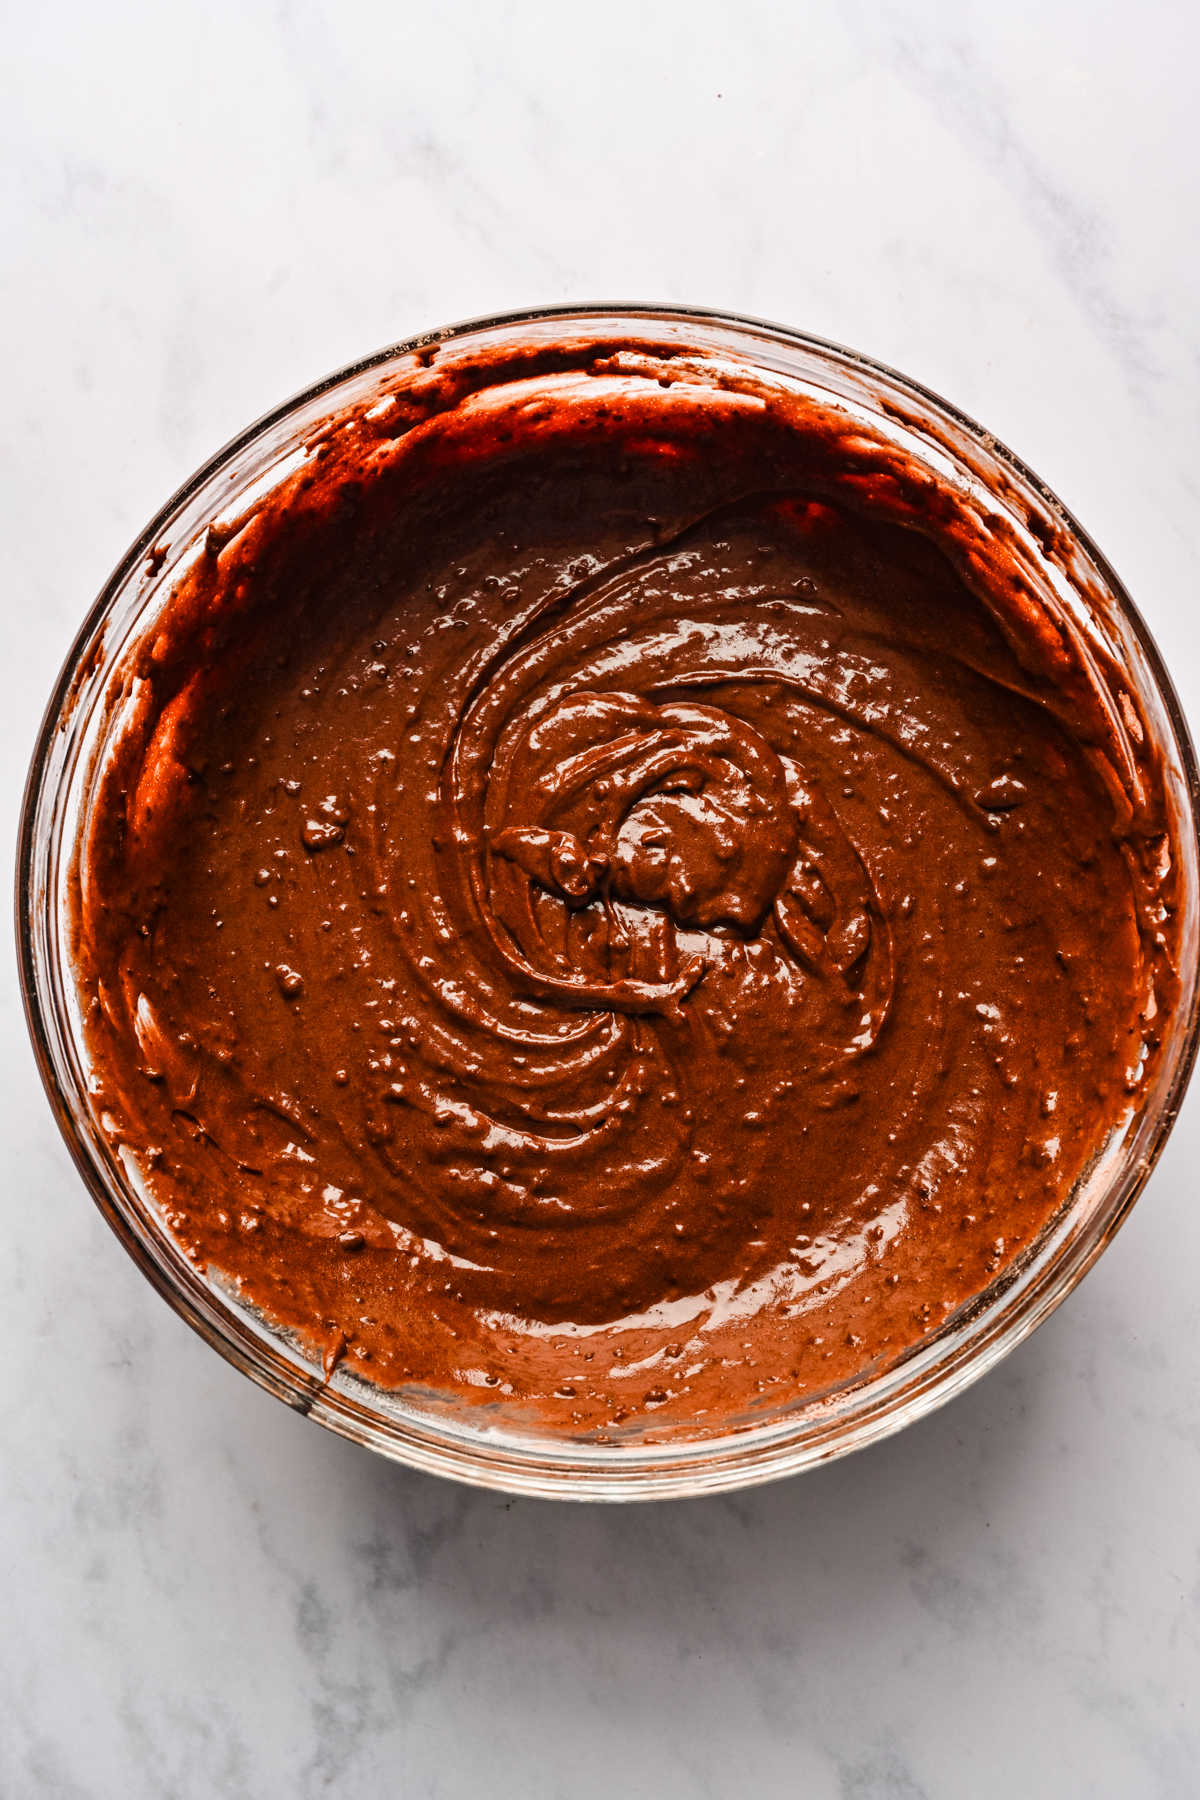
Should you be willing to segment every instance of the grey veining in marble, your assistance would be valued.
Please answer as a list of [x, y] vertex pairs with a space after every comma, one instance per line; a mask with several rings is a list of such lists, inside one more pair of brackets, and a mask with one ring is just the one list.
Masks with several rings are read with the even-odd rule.
[[[328, 368], [416, 328], [525, 303], [616, 297], [695, 301], [780, 318], [871, 351], [949, 395], [1014, 445], [1087, 522], [1149, 616], [1193, 716], [1200, 717], [1196, 549], [1200, 526], [1200, 163], [1195, 80], [1200, 14], [1175, 3], [876, 3], [450, 4], [64, 2], [8, 11], [0, 67], [0, 241], [5, 415], [0, 437], [3, 840], [9, 855], [25, 762], [45, 693], [85, 606], [144, 519], [197, 462], [250, 418]], [[0, 981], [0, 1304], [5, 1346], [0, 1474], [0, 1796], [130, 1800], [342, 1795], [537, 1800], [793, 1795], [809, 1800], [1188, 1800], [1200, 1792], [1199, 1093], [1123, 1235], [1067, 1307], [981, 1387], [901, 1438], [820, 1474], [734, 1498], [625, 1511], [508, 1502], [392, 1469], [291, 1415], [224, 1366], [147, 1288], [86, 1200], [37, 1088], [8, 961]]]

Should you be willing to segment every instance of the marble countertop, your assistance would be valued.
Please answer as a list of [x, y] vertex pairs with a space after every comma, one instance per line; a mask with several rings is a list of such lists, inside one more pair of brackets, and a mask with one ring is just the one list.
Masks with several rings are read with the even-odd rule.
[[[415, 329], [526, 303], [615, 298], [690, 301], [775, 317], [866, 350], [950, 396], [1023, 454], [1091, 528], [1151, 622], [1194, 720], [1200, 718], [1196, 550], [1200, 527], [1200, 147], [1195, 84], [1200, 12], [1177, 3], [853, 4], [448, 4], [69, 1], [9, 13], [0, 76], [2, 318], [3, 845], [10, 856], [20, 787], [42, 702], [81, 615], [126, 544], [169, 491], [240, 425], [325, 370]], [[395, 1469], [290, 1414], [227, 1367], [152, 1294], [91, 1206], [59, 1140], [27, 1047], [10, 957], [1, 972], [2, 1247], [0, 1794], [39, 1797], [510, 1796], [525, 1800], [801, 1795], [806, 1800], [1194, 1797], [1200, 1790], [1200, 1206], [1200, 1090], [1194, 1091], [1148, 1191], [1103, 1263], [1037, 1337], [967, 1396], [895, 1440], [822, 1472], [738, 1497], [621, 1510], [508, 1501]]]

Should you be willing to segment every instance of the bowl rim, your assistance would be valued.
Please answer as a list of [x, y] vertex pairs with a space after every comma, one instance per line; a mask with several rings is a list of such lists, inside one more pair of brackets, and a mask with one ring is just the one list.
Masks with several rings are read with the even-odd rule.
[[[757, 336], [888, 382], [933, 408], [1031, 488], [1091, 563], [1137, 640], [1178, 749], [1188, 806], [1177, 827], [1189, 835], [1200, 866], [1200, 772], [1182, 704], [1153, 634], [1111, 563], [1058, 495], [1004, 442], [934, 390], [882, 361], [829, 339], [753, 315], [669, 302], [569, 302], [472, 317], [400, 339], [323, 376], [259, 416], [204, 461], [161, 505], [115, 566], [77, 630], [50, 693], [34, 743], [20, 808], [14, 893], [19, 980], [25, 1017], [42, 1083], [74, 1163], [98, 1208], [139, 1268], [174, 1311], [241, 1372], [315, 1421], [398, 1462], [511, 1494], [584, 1500], [680, 1498], [749, 1487], [815, 1466], [879, 1441], [947, 1403], [1026, 1339], [1077, 1286], [1124, 1222], [1157, 1162], [1183, 1103], [1200, 1041], [1200, 976], [1196, 981], [1167, 1084], [1155, 1106], [1148, 1140], [1131, 1170], [1117, 1170], [1104, 1195], [1120, 1194], [1099, 1232], [1065, 1267], [1051, 1261], [1034, 1305], [1004, 1310], [1013, 1284], [1002, 1277], [966, 1308], [974, 1317], [1000, 1307], [996, 1331], [922, 1384], [902, 1405], [881, 1402], [823, 1438], [763, 1443], [764, 1426], [751, 1426], [714, 1438], [640, 1451], [608, 1445], [580, 1461], [578, 1444], [557, 1456], [551, 1439], [531, 1439], [516, 1457], [485, 1431], [444, 1431], [429, 1414], [417, 1439], [365, 1428], [329, 1384], [287, 1362], [287, 1376], [268, 1366], [266, 1345], [246, 1331], [223, 1290], [201, 1275], [190, 1293], [152, 1253], [132, 1218], [114, 1200], [71, 1112], [56, 1069], [34, 945], [36, 828], [50, 752], [93, 637], [126, 583], [188, 501], [244, 449], [326, 393], [405, 356], [491, 332], [560, 323], [694, 324]], [[931, 1339], [923, 1340], [886, 1373], [892, 1374], [954, 1333], [954, 1318]], [[870, 1393], [877, 1380], [866, 1371], [849, 1390]]]

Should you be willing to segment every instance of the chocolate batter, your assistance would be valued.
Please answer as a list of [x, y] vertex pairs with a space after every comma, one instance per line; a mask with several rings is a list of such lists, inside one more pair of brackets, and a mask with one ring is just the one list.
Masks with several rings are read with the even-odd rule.
[[571, 347], [488, 366], [424, 357], [389, 398], [312, 443], [299, 471], [230, 534], [214, 530], [131, 665], [119, 733], [101, 772], [79, 882], [77, 961], [106, 1128], [137, 1158], [181, 1245], [311, 1347], [380, 1384], [495, 1406], [526, 1426], [602, 1434], [714, 1430], [885, 1366], [986, 1288], [1025, 1252], [1142, 1091], [1173, 996], [1175, 860], [1160, 775], [1122, 675], [1035, 586], [999, 523], [848, 418], [638, 345], [616, 355]]

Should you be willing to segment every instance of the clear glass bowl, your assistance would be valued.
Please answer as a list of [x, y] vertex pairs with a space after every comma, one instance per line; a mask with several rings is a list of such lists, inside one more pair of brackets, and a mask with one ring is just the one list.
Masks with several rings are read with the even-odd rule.
[[[604, 307], [551, 309], [462, 324], [400, 344], [326, 378], [246, 430], [196, 474], [151, 521], [111, 577], [82, 626], [51, 697], [32, 762], [20, 833], [17, 908], [21, 976], [28, 1019], [45, 1086], [74, 1159], [101, 1210], [142, 1270], [180, 1315], [233, 1364], [287, 1403], [353, 1440], [416, 1467], [511, 1492], [582, 1499], [626, 1499], [694, 1495], [741, 1487], [811, 1467], [890, 1434], [957, 1394], [1032, 1332], [1078, 1282], [1123, 1222], [1162, 1148], [1182, 1100], [1197, 1042], [1200, 875], [1196, 820], [1197, 772], [1187, 727], [1151, 635], [1110, 567], [1058, 500], [1003, 445], [936, 396], [863, 356], [775, 325], [690, 309]], [[202, 1275], [178, 1249], [134, 1165], [113, 1148], [89, 1102], [89, 1069], [69, 951], [68, 879], [89, 802], [91, 779], [116, 715], [126, 654], [166, 603], [179, 572], [211, 526], [242, 515], [296, 464], [307, 442], [385, 389], [419, 378], [435, 345], [441, 360], [557, 342], [583, 357], [633, 338], [684, 349], [697, 376], [750, 372], [863, 417], [947, 478], [986, 498], [990, 513], [1016, 534], [1028, 565], [1123, 662], [1160, 750], [1177, 818], [1183, 911], [1180, 1001], [1150, 1091], [1139, 1111], [1102, 1151], [1059, 1214], [1017, 1263], [894, 1366], [715, 1438], [665, 1444], [599, 1444], [508, 1429], [500, 1418], [371, 1387], [342, 1368], [328, 1380], [310, 1355], [211, 1276]]]

